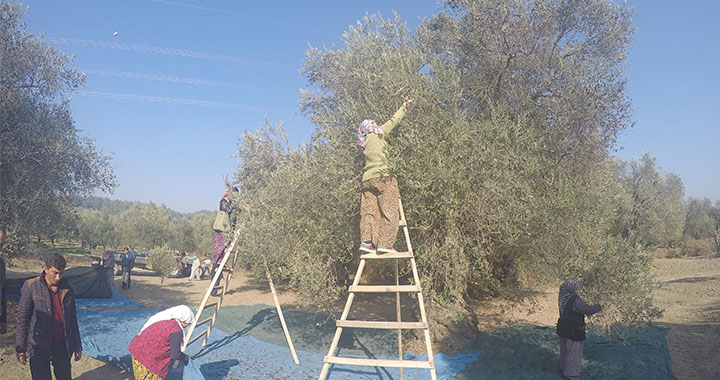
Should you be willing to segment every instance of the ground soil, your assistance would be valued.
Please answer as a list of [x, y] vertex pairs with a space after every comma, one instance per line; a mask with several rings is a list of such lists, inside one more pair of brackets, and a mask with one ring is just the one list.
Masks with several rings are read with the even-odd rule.
[[[652, 270], [658, 282], [654, 295], [656, 305], [665, 311], [657, 323], [668, 327], [667, 342], [672, 362], [673, 373], [681, 380], [720, 378], [720, 363], [716, 359], [720, 351], [720, 258], [654, 258]], [[456, 322], [436, 323], [432, 326], [435, 350], [452, 354], [469, 341], [476, 330], [489, 331], [514, 323], [525, 323], [542, 326], [552, 326], [556, 319], [556, 289], [538, 290], [535, 300], [512, 308], [500, 301], [489, 301], [473, 306], [478, 320], [471, 322]], [[178, 279], [167, 278], [161, 286], [160, 278], [145, 270], [139, 269], [133, 272], [133, 288], [121, 291], [119, 277], [115, 277], [115, 286], [126, 296], [150, 308], [162, 309], [180, 304], [198, 305], [210, 281], [191, 281], [186, 278]], [[232, 280], [223, 305], [251, 305], [258, 304], [275, 305], [267, 281], [251, 279], [244, 271], [237, 271]], [[29, 369], [15, 361], [12, 338], [14, 331], [15, 301], [9, 301], [8, 333], [0, 336], [0, 371], [2, 378], [23, 380], [30, 379]], [[97, 379], [114, 380], [128, 380], [129, 376], [116, 367], [85, 355], [80, 361], [73, 363], [73, 378], [83, 380]], [[13, 260], [8, 269], [8, 277], [15, 278], [32, 275], [42, 269], [39, 260]], [[393, 315], [394, 309], [382, 303], [359, 299], [353, 309], [375, 310], [374, 314], [385, 317]], [[295, 301], [294, 295], [279, 285], [279, 302], [289, 310]], [[89, 264], [88, 258], [74, 255], [68, 258], [70, 266]], [[424, 346], [411, 342], [406, 350], [424, 353]], [[403, 310], [403, 315], [412, 314], [411, 302], [405, 302], [410, 310]]]

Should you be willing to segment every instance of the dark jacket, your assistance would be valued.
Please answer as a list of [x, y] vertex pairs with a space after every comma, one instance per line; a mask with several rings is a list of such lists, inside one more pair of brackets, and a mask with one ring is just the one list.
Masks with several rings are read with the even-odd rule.
[[123, 253], [121, 256], [121, 267], [124, 269], [132, 269], [134, 266], [135, 260], [135, 256], [131, 253]]
[[591, 315], [597, 313], [602, 309], [600, 305], [588, 305], [576, 294], [569, 299], [557, 323], [556, 330], [557, 335], [575, 341], [582, 341], [586, 339], [585, 327], [586, 329], [585, 315]]
[[[28, 352], [28, 358], [37, 355], [46, 358], [50, 356], [52, 344], [52, 305], [51, 292], [44, 279], [45, 271], [40, 276], [26, 280], [21, 289], [21, 296], [18, 309], [15, 336], [15, 348], [17, 353]], [[68, 352], [78, 352], [82, 351], [81, 343], [77, 320], [75, 298], [73, 290], [66, 279], [61, 279], [58, 285], [63, 312], [65, 340]]]

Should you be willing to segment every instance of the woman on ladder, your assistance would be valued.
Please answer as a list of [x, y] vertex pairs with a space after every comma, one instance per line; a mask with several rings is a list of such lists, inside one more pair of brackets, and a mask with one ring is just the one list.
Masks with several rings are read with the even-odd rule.
[[386, 139], [388, 135], [403, 119], [412, 100], [406, 100], [390, 119], [379, 127], [374, 120], [365, 120], [360, 124], [357, 134], [358, 144], [364, 155], [365, 163], [361, 186], [362, 192], [360, 211], [360, 228], [361, 242], [359, 250], [370, 253], [395, 253], [394, 245], [399, 227], [399, 191], [396, 177], [389, 175], [389, 166], [385, 151], [387, 143]]

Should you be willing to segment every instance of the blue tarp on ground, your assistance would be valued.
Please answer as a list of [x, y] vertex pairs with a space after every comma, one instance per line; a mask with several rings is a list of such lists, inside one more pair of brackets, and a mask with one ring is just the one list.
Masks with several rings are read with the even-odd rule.
[[[318, 378], [334, 327], [316, 328], [312, 318], [325, 319], [325, 317], [290, 311], [285, 314], [297, 351], [301, 365], [295, 365], [273, 310], [263, 305], [222, 307], [217, 327], [213, 329], [210, 342], [203, 350], [197, 342], [187, 350], [192, 358], [190, 367], [185, 369], [185, 380], [247, 380], [262, 379], [313, 380]], [[440, 354], [434, 356], [438, 379], [468, 380], [481, 379], [562, 379], [556, 368], [558, 355], [557, 337], [553, 327], [527, 326], [513, 326], [490, 333], [482, 333], [462, 349], [462, 353], [451, 356]], [[651, 378], [672, 380], [671, 362], [665, 336], [668, 329], [653, 325], [639, 324], [620, 327], [613, 337], [600, 335], [596, 329], [591, 328], [585, 347], [583, 366], [583, 378], [592, 379]], [[97, 310], [107, 306], [106, 300], [83, 300], [84, 309], [79, 309], [78, 314], [84, 350], [91, 356], [114, 363], [125, 369], [130, 369], [130, 357], [127, 348], [131, 340], [148, 318], [157, 311], [143, 309]], [[352, 333], [341, 341], [339, 355], [360, 357], [365, 353], [377, 353], [379, 358], [390, 359], [395, 348], [391, 338]], [[327, 378], [333, 380], [398, 380], [398, 369], [335, 365]], [[428, 370], [404, 369], [404, 379], [416, 380], [429, 378]], [[117, 293], [118, 306], [133, 303]], [[423, 356], [407, 355], [406, 360], [425, 360]]]
[[111, 298], [88, 298], [76, 299], [76, 306], [79, 308], [142, 308], [142, 304], [134, 301], [124, 296], [114, 288]]
[[[197, 343], [190, 346], [187, 352], [192, 357], [191, 364], [185, 371], [184, 380], [257, 379], [274, 379], [297, 380], [318, 379], [322, 367], [324, 353], [297, 351], [301, 365], [295, 365], [288, 348], [259, 340], [252, 336], [247, 329], [229, 334], [215, 327], [212, 332], [212, 339], [204, 349]], [[113, 363], [126, 370], [130, 370], [131, 360], [127, 347], [134, 336], [140, 329], [147, 319], [158, 311], [145, 309], [97, 310], [108, 307], [107, 300], [84, 300], [82, 309], [77, 310], [84, 352], [90, 356]], [[398, 370], [394, 369], [334, 365], [327, 379], [333, 380], [398, 380]], [[478, 353], [468, 353], [451, 356], [440, 354], [434, 356], [438, 379], [448, 379], [464, 369], [467, 364], [477, 359]], [[428, 370], [412, 369], [404, 369], [404, 379], [411, 380], [428, 379]], [[120, 307], [134, 302], [118, 294], [114, 296]], [[405, 360], [425, 360], [426, 357], [406, 354]], [[278, 330], [277, 334], [282, 337], [282, 330]], [[377, 358], [392, 358], [385, 355]]]
[[[114, 364], [127, 371], [131, 371], [131, 358], [128, 347], [132, 339], [139, 331], [150, 316], [158, 312], [158, 310], [137, 309], [133, 310], [111, 310], [77, 309], [78, 320], [84, 353], [88, 355]], [[185, 370], [184, 380], [205, 380], [198, 367], [192, 362]], [[94, 308], [100, 308], [100, 306], [92, 305], [92, 301], [85, 307]]]

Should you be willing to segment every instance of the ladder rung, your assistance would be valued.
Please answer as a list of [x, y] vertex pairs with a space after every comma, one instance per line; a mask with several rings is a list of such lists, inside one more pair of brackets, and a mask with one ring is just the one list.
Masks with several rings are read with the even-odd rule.
[[190, 345], [201, 338], [202, 337], [206, 335], [208, 330], [205, 330], [200, 334], [194, 337], [189, 340], [186, 346], [188, 346]]
[[388, 329], [427, 329], [427, 324], [422, 322], [403, 322], [381, 321], [372, 321], [350, 320], [339, 320], [335, 322], [337, 327], [352, 328]]
[[372, 359], [364, 358], [352, 358], [331, 356], [325, 356], [324, 362], [337, 364], [358, 365], [364, 366], [385, 367], [419, 368], [423, 368], [428, 369], [432, 368], [431, 364], [427, 361], [407, 360]]
[[209, 303], [207, 303], [204, 307], [204, 309], [206, 309], [217, 305], [218, 303], [216, 300], [215, 302]]
[[227, 272], [228, 272], [232, 273], [233, 271], [233, 269], [225, 267], [222, 270], [222, 271]]
[[410, 252], [399, 252], [395, 253], [368, 253], [361, 255], [361, 259], [389, 259], [412, 258], [415, 256]]
[[213, 289], [219, 289], [223, 288], [223, 285], [216, 285], [218, 286], [214, 286]]
[[358, 293], [381, 293], [404, 292], [420, 292], [420, 288], [416, 285], [359, 285], [355, 286], [349, 286], [349, 292]]
[[406, 220], [401, 220], [403, 219], [399, 220], [399, 227], [403, 227], [407, 226]]
[[210, 317], [208, 318], [198, 322], [196, 325], [196, 327], [202, 325], [211, 321], [213, 317]]

